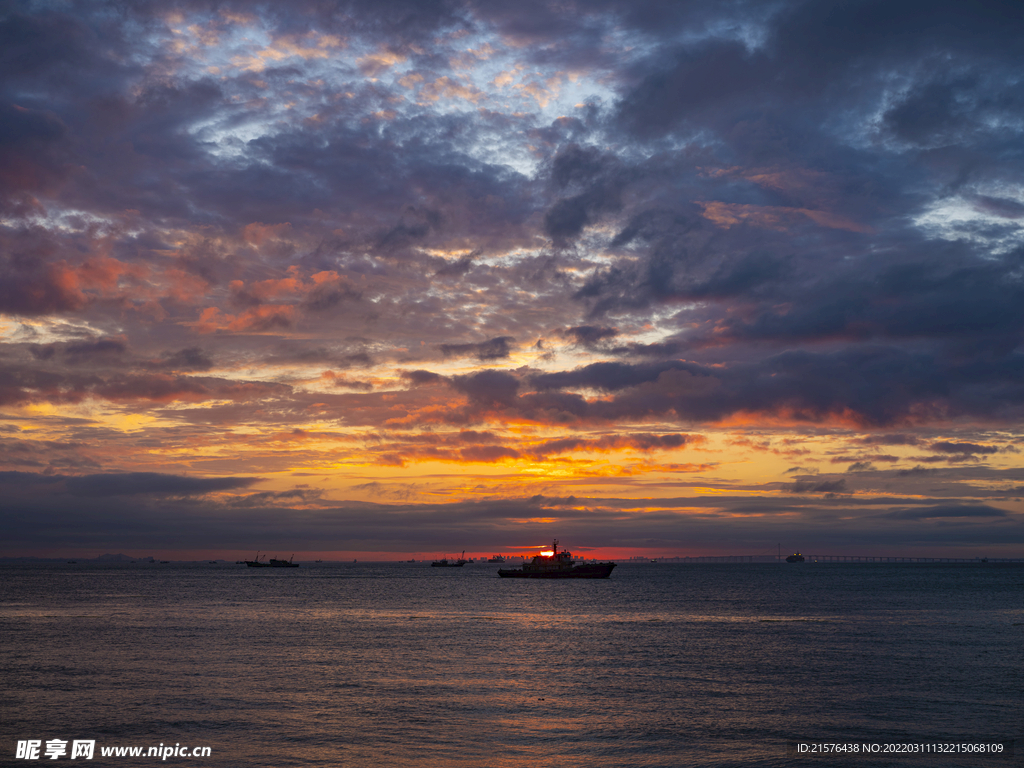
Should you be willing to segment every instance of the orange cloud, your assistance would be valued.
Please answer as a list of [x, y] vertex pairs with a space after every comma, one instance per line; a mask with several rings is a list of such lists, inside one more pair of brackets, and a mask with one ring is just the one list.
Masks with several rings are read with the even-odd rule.
[[871, 227], [861, 224], [841, 215], [830, 212], [810, 209], [775, 206], [762, 206], [714, 201], [693, 201], [702, 208], [704, 217], [720, 227], [727, 229], [738, 224], [745, 224], [756, 227], [784, 231], [794, 224], [800, 217], [805, 217], [824, 227], [863, 233], [870, 233], [874, 231]]
[[420, 92], [421, 98], [427, 101], [435, 102], [441, 99], [461, 99], [475, 103], [481, 100], [485, 94], [477, 88], [471, 84], [460, 82], [447, 76], [443, 76], [423, 87]]
[[246, 242], [253, 245], [258, 246], [268, 240], [275, 239], [280, 239], [291, 230], [291, 224], [287, 222], [276, 224], [264, 224], [261, 222], [254, 222], [245, 226], [242, 231], [242, 239]]
[[257, 306], [237, 315], [224, 314], [218, 307], [209, 307], [203, 310], [198, 321], [186, 323], [200, 333], [207, 334], [221, 331], [261, 333], [276, 329], [290, 328], [294, 323], [296, 311], [295, 306], [278, 304]]

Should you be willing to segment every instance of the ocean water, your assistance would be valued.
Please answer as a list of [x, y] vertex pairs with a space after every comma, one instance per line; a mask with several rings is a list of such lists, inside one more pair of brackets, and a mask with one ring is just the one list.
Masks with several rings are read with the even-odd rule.
[[[63, 764], [71, 758], [16, 759], [19, 740], [95, 740], [93, 765], [300, 766], [764, 766], [1018, 766], [1024, 761], [1024, 567], [998, 564], [621, 564], [608, 580], [507, 580], [496, 577], [497, 565], [473, 564], [460, 569], [431, 569], [427, 563], [308, 563], [297, 569], [252, 569], [231, 564], [81, 564], [0, 565], [0, 668], [4, 677], [0, 724], [0, 765]], [[793, 743], [988, 743], [1015, 740], [1015, 756], [915, 756], [854, 753], [802, 757], [792, 752]], [[103, 758], [101, 746], [209, 746], [208, 757]]]

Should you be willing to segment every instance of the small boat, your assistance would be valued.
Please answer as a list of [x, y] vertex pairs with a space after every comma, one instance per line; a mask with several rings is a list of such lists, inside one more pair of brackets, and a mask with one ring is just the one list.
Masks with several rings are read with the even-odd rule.
[[284, 560], [272, 558], [268, 561], [261, 562], [259, 559], [259, 551], [254, 561], [245, 561], [245, 564], [249, 567], [286, 567], [295, 568], [299, 567], [299, 564], [292, 562], [294, 555], [292, 555], [292, 559], [288, 560]]
[[[463, 558], [449, 561], [446, 555], [445, 557], [440, 560], [431, 562], [431, 567], [463, 567], [468, 562]], [[464, 557], [464, 550], [463, 555]]]
[[535, 556], [530, 563], [524, 563], [522, 568], [509, 570], [499, 569], [497, 574], [503, 578], [584, 578], [593, 579], [608, 578], [616, 565], [614, 562], [594, 563], [576, 562], [569, 551], [558, 552], [558, 540], [554, 539], [551, 554], [544, 552]]
[[798, 552], [791, 555], [786, 558], [786, 562], [792, 563], [799, 562], [805, 562], [805, 558], [802, 554]]

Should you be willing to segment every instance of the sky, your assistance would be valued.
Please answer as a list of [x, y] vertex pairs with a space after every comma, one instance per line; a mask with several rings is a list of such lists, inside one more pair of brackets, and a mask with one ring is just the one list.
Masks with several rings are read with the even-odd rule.
[[0, 556], [132, 555], [386, 557], [535, 552], [555, 538], [581, 556], [815, 554], [1024, 557], [1024, 6], [1018, 2], [779, 2], [401, 0], [111, 3], [41, 0], [0, 6]]

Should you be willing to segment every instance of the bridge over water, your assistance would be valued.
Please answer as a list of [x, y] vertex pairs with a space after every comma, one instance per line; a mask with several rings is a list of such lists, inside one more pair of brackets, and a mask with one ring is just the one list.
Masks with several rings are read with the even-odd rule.
[[1024, 558], [1000, 558], [986, 557], [964, 558], [940, 557], [910, 557], [886, 556], [820, 555], [803, 554], [807, 562], [854, 562], [865, 563], [869, 562], [892, 563], [1024, 563]]
[[[971, 564], [994, 563], [1024, 563], [1024, 557], [1014, 558], [981, 557], [969, 558], [937, 557], [872, 556], [864, 555], [826, 555], [804, 554], [805, 562], [810, 563], [818, 562], [823, 563], [841, 562], [852, 563], [948, 563]], [[745, 562], [754, 563], [785, 562], [785, 558], [774, 555], [722, 555], [724, 556], [670, 557], [662, 557], [646, 558], [634, 557], [623, 562], [695, 563], [738, 563]]]

